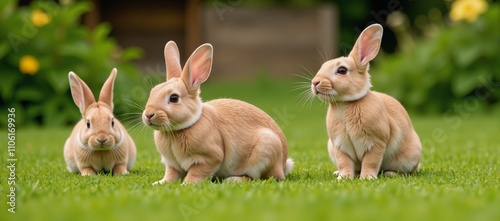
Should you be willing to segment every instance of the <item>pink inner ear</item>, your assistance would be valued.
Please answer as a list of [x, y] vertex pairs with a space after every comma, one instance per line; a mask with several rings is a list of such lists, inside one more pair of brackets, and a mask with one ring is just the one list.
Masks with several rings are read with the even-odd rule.
[[192, 73], [192, 85], [195, 85], [195, 83], [199, 82], [200, 78], [204, 78], [205, 74], [208, 70], [208, 66], [206, 65], [201, 65], [201, 67], [197, 67]]
[[209, 74], [210, 68], [210, 61], [212, 61], [208, 58], [204, 58], [206, 59], [194, 59], [192, 63], [191, 62], [190, 72], [191, 82], [191, 86], [198, 86], [206, 80]]
[[378, 38], [374, 38], [373, 33], [372, 35], [366, 34], [362, 39], [360, 47], [360, 59], [361, 63], [367, 63], [373, 59], [374, 59], [378, 52], [379, 45], [380, 43], [380, 39]]
[[70, 83], [71, 93], [74, 101], [76, 105], [80, 108], [82, 108], [84, 104], [83, 95], [83, 89], [80, 84], [78, 80], [74, 77], [70, 77]]
[[369, 42], [372, 44], [368, 44], [362, 51], [361, 59], [362, 63], [366, 61], [364, 60], [368, 58], [366, 57], [370, 57], [370, 55], [374, 53], [376, 47], [374, 46], [372, 42]]
[[212, 62], [212, 57], [213, 51], [211, 45], [205, 44], [196, 49], [193, 53], [188, 60], [185, 69], [186, 70], [183, 75], [183, 79], [186, 83], [190, 84], [191, 89], [197, 89], [202, 83], [206, 81], [210, 73]]

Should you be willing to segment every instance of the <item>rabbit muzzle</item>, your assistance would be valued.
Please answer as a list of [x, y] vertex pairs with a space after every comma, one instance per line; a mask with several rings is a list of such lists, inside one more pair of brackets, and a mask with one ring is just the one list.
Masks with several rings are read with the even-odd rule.
[[330, 81], [326, 80], [313, 79], [312, 81], [311, 88], [312, 93], [322, 100], [325, 101], [330, 101], [334, 98], [333, 97], [337, 95], [337, 92], [334, 90]]
[[90, 137], [89, 142], [90, 148], [91, 146], [93, 150], [101, 151], [102, 150], [108, 150], [112, 149], [115, 145], [115, 139], [112, 135], [108, 135], [104, 133], [98, 133], [97, 135]]
[[156, 130], [164, 131], [168, 129], [170, 125], [169, 120], [166, 113], [164, 111], [156, 110], [153, 108], [145, 108], [147, 109], [143, 112], [142, 119], [143, 123], [147, 126], [148, 126]]

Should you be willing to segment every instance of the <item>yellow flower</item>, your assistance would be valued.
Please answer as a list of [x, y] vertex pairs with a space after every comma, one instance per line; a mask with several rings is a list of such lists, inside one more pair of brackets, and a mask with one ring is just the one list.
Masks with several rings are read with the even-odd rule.
[[38, 72], [39, 68], [39, 63], [36, 58], [30, 55], [24, 55], [26, 56], [22, 56], [19, 62], [19, 68], [22, 73], [27, 74], [34, 75]]
[[451, 20], [456, 21], [465, 20], [470, 23], [475, 21], [478, 17], [481, 14], [486, 11], [487, 7], [488, 6], [486, 1], [484, 0], [457, 0], [452, 4], [451, 8], [450, 15]]
[[39, 27], [43, 26], [47, 24], [51, 21], [51, 17], [46, 13], [39, 9], [35, 9], [32, 13], [31, 16], [31, 20], [34, 25], [38, 27]]

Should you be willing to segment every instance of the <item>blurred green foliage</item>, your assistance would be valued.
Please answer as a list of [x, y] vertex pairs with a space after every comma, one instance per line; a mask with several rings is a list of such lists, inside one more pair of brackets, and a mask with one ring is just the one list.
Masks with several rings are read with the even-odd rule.
[[374, 89], [390, 94], [399, 100], [408, 110], [424, 113], [452, 113], [459, 114], [464, 106], [471, 110], [485, 111], [500, 108], [500, 42], [499, 20], [500, 16], [500, 3], [496, 2], [489, 5], [487, 11], [473, 22], [457, 21], [450, 21], [446, 15], [441, 15], [439, 11], [431, 10], [428, 17], [415, 22], [420, 25], [421, 33], [419, 37], [415, 37], [415, 29], [409, 27], [404, 18], [392, 28], [399, 34], [398, 41], [398, 52], [391, 54], [379, 54], [371, 71]]
[[[335, 33], [338, 37], [338, 45], [334, 48], [326, 50], [332, 50], [339, 55], [347, 55], [353, 45], [355, 40], [364, 28], [373, 23], [379, 23], [386, 27], [385, 20], [390, 13], [396, 11], [403, 11], [412, 20], [420, 16], [430, 8], [437, 8], [441, 10], [445, 10], [450, 1], [422, 1], [400, 0], [357, 0], [353, 1], [333, 0], [256, 0], [248, 1], [240, 0], [236, 1], [226, 0], [218, 0], [211, 3], [218, 2], [221, 6], [225, 6], [230, 9], [241, 5], [252, 7], [269, 7], [306, 8], [312, 8], [330, 4], [335, 5], [338, 25], [335, 27], [339, 29]], [[384, 40], [381, 47], [387, 52], [394, 52], [396, 43], [395, 37], [391, 30], [385, 30], [384, 35]]]
[[[328, 0], [258, 0], [254, 1], [238, 1], [245, 5], [259, 7], [274, 7], [279, 6], [297, 8], [319, 7], [323, 4], [336, 4], [339, 22], [338, 31], [339, 40], [337, 48], [339, 55], [347, 55], [361, 31], [371, 23], [380, 23], [385, 27], [382, 49], [377, 58], [372, 64], [371, 72], [374, 89], [392, 95], [411, 111], [421, 113], [449, 113], [460, 114], [464, 111], [483, 111], [500, 110], [500, 41], [500, 7], [498, 2], [484, 1], [488, 6], [486, 12], [473, 22], [449, 20], [448, 12], [457, 0], [441, 1], [404, 1], [392, 0], [372, 1], [368, 0], [350, 1]], [[399, 14], [399, 21], [391, 21], [399, 24], [391, 25], [390, 17], [397, 17]], [[484, 0], [476, 0], [473, 5]], [[469, 8], [463, 13], [471, 13]]]
[[[28, 6], [18, 7], [18, 0], [9, 0], [0, 2], [0, 35], [4, 36], [0, 41], [0, 108], [3, 112], [8, 108], [16, 108], [17, 120], [18, 125], [32, 124], [53, 125], [61, 125], [72, 124], [80, 118], [80, 114], [71, 97], [68, 78], [68, 71], [74, 71], [86, 82], [97, 97], [102, 85], [114, 67], [118, 68], [118, 74], [115, 84], [115, 104], [133, 99], [129, 97], [124, 97], [123, 94], [129, 94], [132, 85], [140, 80], [138, 68], [129, 61], [142, 57], [142, 51], [137, 48], [120, 48], [114, 40], [108, 37], [112, 27], [106, 23], [102, 23], [91, 30], [80, 23], [82, 15], [90, 10], [92, 6], [89, 1], [79, 1], [60, 4], [53, 1], [34, 1]], [[5, 125], [6, 118], [0, 118], [0, 124]], [[114, 111], [120, 113], [120, 108]], [[22, 59], [31, 58], [27, 61]]]

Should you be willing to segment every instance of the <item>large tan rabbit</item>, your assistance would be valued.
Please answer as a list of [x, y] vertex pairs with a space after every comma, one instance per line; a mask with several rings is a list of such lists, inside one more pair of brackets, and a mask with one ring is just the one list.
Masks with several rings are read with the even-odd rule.
[[356, 173], [360, 173], [360, 179], [375, 179], [380, 171], [384, 172], [386, 176], [414, 173], [418, 168], [422, 150], [419, 138], [404, 107], [396, 100], [388, 95], [370, 90], [371, 86], [369, 71], [369, 63], [378, 53], [382, 38], [383, 31], [382, 26], [375, 24], [368, 27], [361, 33], [348, 57], [341, 57], [325, 62], [312, 80], [311, 88], [313, 93], [322, 100], [330, 103], [327, 115], [328, 149], [331, 158], [338, 168], [335, 173], [339, 179], [346, 178], [353, 179]]
[[142, 117], [144, 124], [155, 129], [154, 136], [155, 144], [162, 157], [162, 161], [166, 166], [165, 177], [153, 184], [169, 183], [184, 178], [184, 183], [195, 183], [214, 177], [236, 181], [252, 179], [265, 179], [273, 177], [282, 181], [293, 166], [293, 161], [287, 158], [287, 145], [285, 137], [281, 130], [271, 117], [261, 110], [254, 106], [245, 102], [231, 99], [218, 99], [203, 103], [199, 95], [199, 85], [206, 81], [211, 71], [213, 55], [213, 47], [209, 44], [203, 44], [195, 50], [186, 63], [183, 70], [181, 68], [178, 49], [176, 43], [171, 41], [166, 44], [164, 52], [167, 69], [167, 81], [158, 85], [152, 89]]
[[113, 88], [117, 70], [113, 69], [109, 77], [102, 87], [100, 94], [99, 101], [96, 102], [93, 94], [87, 85], [73, 72], [69, 72], [69, 79], [72, 96], [75, 103], [79, 108], [83, 118], [75, 126], [70, 136], [67, 140], [64, 147], [64, 155], [68, 170], [73, 173], [79, 172], [83, 175], [94, 175], [98, 172], [104, 171], [108, 172], [112, 171], [113, 174], [127, 174], [134, 164], [136, 155], [136, 147], [134, 142], [120, 122], [113, 115]]

